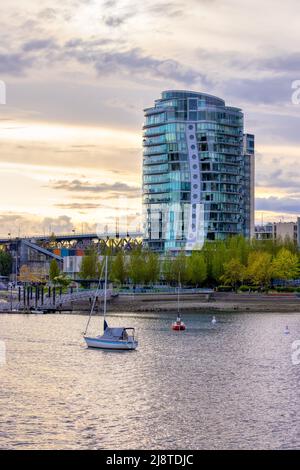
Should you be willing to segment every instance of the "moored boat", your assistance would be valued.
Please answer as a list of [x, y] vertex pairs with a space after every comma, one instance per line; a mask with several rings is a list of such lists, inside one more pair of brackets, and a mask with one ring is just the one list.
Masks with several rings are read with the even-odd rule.
[[134, 328], [111, 328], [107, 326], [102, 336], [92, 337], [85, 336], [84, 338], [88, 347], [93, 348], [101, 349], [124, 350], [133, 350], [137, 348], [138, 343], [134, 335], [135, 331]]
[[30, 313], [35, 314], [45, 314], [45, 311], [43, 310], [32, 308], [30, 309]]
[[84, 339], [88, 347], [91, 348], [111, 350], [134, 350], [138, 347], [138, 342], [135, 338], [135, 329], [131, 327], [118, 327], [113, 328], [109, 327], [105, 319], [107, 306], [107, 295], [106, 297], [107, 289], [107, 266], [108, 260], [106, 256], [105, 263], [105, 272], [104, 295], [104, 300], [103, 331], [104, 329], [103, 335], [92, 337], [86, 335], [88, 327], [95, 305], [95, 301], [100, 285], [100, 278], [99, 280], [99, 284], [95, 294], [89, 318], [84, 335]]

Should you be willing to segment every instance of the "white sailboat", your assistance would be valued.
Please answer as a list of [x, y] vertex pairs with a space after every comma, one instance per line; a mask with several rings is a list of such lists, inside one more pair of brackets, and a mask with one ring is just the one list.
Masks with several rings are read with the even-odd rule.
[[84, 339], [88, 347], [92, 348], [114, 350], [134, 350], [138, 347], [138, 342], [135, 338], [135, 329], [131, 327], [120, 327], [110, 328], [106, 321], [107, 297], [107, 269], [108, 259], [106, 255], [105, 264], [105, 273], [104, 296], [104, 309], [103, 320], [104, 330], [103, 335], [92, 337], [86, 335], [88, 327], [95, 305], [96, 297], [100, 287], [101, 281], [101, 274], [100, 276], [99, 283], [94, 298], [89, 318], [84, 335]]

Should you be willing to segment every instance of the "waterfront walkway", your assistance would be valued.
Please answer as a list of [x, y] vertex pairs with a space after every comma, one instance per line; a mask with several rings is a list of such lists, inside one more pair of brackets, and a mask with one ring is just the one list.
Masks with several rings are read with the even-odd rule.
[[[0, 312], [15, 311], [21, 311], [35, 309], [47, 311], [51, 311], [64, 310], [68, 307], [72, 308], [74, 305], [76, 308], [76, 304], [83, 301], [88, 302], [93, 299], [96, 291], [94, 288], [89, 290], [82, 290], [71, 293], [64, 294], [55, 296], [56, 297], [50, 296], [51, 297], [46, 296], [43, 300], [41, 298], [36, 301], [35, 296], [31, 299], [29, 305], [24, 305], [24, 301], [17, 301], [13, 298], [12, 302], [9, 298], [6, 302], [0, 302]], [[104, 290], [99, 290], [97, 293], [98, 300], [104, 297]], [[108, 289], [107, 292], [107, 299], [109, 300], [112, 295], [112, 290]]]
[[[300, 313], [300, 298], [299, 294], [293, 293], [235, 293], [231, 292], [227, 293], [219, 292], [202, 293], [182, 292], [180, 296], [180, 310], [183, 312], [188, 312], [202, 313], [214, 311], [225, 312], [259, 312], [263, 313], [270, 312], [285, 312]], [[177, 311], [177, 296], [176, 292], [170, 293], [137, 293], [113, 295], [113, 291], [108, 290], [109, 312], [134, 312], [138, 313], [149, 312], [164, 312]], [[58, 311], [89, 312], [91, 307], [91, 302], [96, 290], [85, 290], [68, 294], [58, 295], [53, 304], [53, 298], [49, 298], [45, 297], [43, 304], [38, 303], [37, 308], [46, 311]], [[24, 306], [22, 302], [13, 301], [12, 306], [9, 298], [4, 302], [0, 302], [0, 312], [8, 312], [14, 310], [24, 311]], [[104, 293], [101, 290], [95, 311], [99, 310], [100, 303]], [[35, 299], [32, 299], [32, 306], [35, 307]], [[25, 307], [25, 311], [28, 311], [28, 307]]]

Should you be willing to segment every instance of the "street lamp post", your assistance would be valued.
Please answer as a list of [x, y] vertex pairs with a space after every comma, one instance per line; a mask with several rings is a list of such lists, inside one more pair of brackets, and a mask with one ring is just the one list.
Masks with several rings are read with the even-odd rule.
[[16, 241], [16, 287], [18, 283], [18, 241]]
[[[72, 278], [74, 282], [75, 274], [75, 270], [76, 254], [74, 257], [73, 255], [72, 271]], [[75, 229], [72, 229], [73, 235], [75, 235]]]
[[12, 281], [9, 285], [10, 291], [10, 309], [11, 313], [13, 309], [13, 293], [12, 295], [13, 286]]

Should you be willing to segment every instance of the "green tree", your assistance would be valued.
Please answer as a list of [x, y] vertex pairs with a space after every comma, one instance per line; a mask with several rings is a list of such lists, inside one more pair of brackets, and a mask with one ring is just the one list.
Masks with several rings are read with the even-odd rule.
[[56, 259], [52, 259], [51, 263], [50, 264], [49, 273], [49, 277], [50, 281], [54, 282], [54, 279], [60, 275], [60, 270], [57, 262]]
[[205, 259], [203, 254], [197, 251], [193, 251], [191, 255], [187, 260], [188, 278], [191, 283], [195, 285], [202, 285], [206, 279], [207, 277], [207, 267]]
[[233, 236], [228, 238], [225, 243], [226, 248], [227, 252], [226, 259], [227, 257], [227, 262], [234, 258], [239, 260], [242, 264], [246, 265], [251, 248], [250, 242], [241, 235], [236, 235], [238, 236]]
[[118, 282], [122, 284], [124, 284], [128, 276], [128, 271], [127, 269], [125, 256], [123, 251], [119, 251], [114, 258], [112, 262], [111, 271], [111, 279], [116, 282]]
[[248, 265], [246, 271], [246, 277], [252, 284], [261, 286], [262, 287], [268, 287], [272, 276], [272, 264], [271, 266], [272, 257], [270, 253], [261, 251], [255, 251], [251, 253], [250, 252], [248, 260]]
[[208, 254], [210, 258], [210, 277], [214, 283], [220, 283], [221, 277], [224, 273], [224, 267], [225, 263], [229, 260], [229, 254], [225, 244], [223, 241], [213, 243], [211, 248]]
[[174, 278], [172, 270], [172, 259], [167, 255], [164, 259], [162, 263], [162, 274], [164, 279], [167, 283], [171, 284], [174, 282]]
[[221, 277], [220, 280], [226, 285], [232, 286], [235, 290], [237, 288], [238, 284], [242, 283], [244, 280], [246, 272], [246, 269], [239, 259], [235, 258], [234, 258], [224, 264], [224, 273]]
[[139, 284], [144, 282], [144, 273], [145, 275], [144, 266], [145, 262], [143, 253], [141, 249], [135, 249], [130, 252], [128, 266], [128, 273], [132, 283], [135, 284]]
[[0, 251], [0, 275], [5, 276], [9, 276], [12, 272], [12, 257], [10, 253], [5, 251]]
[[72, 283], [72, 279], [64, 274], [61, 274], [56, 277], [55, 276], [54, 282], [60, 286], [60, 287], [65, 288], [69, 286]]
[[294, 254], [289, 250], [283, 247], [280, 250], [274, 258], [272, 262], [272, 274], [273, 278], [282, 279], [282, 280], [295, 279], [299, 276], [299, 264], [298, 255]]
[[81, 278], [87, 280], [96, 279], [99, 277], [101, 270], [101, 263], [100, 263], [97, 251], [95, 248], [92, 248], [88, 249], [83, 257], [81, 262], [80, 273]]
[[147, 252], [143, 254], [145, 255], [144, 261], [145, 265], [144, 266], [144, 281], [146, 284], [150, 283], [154, 283], [159, 279], [160, 271], [160, 262], [158, 254], [151, 252]]
[[189, 273], [187, 259], [186, 252], [182, 251], [172, 260], [171, 269], [171, 276], [174, 283], [178, 283], [180, 279], [180, 283], [184, 284], [188, 282], [189, 280]]

